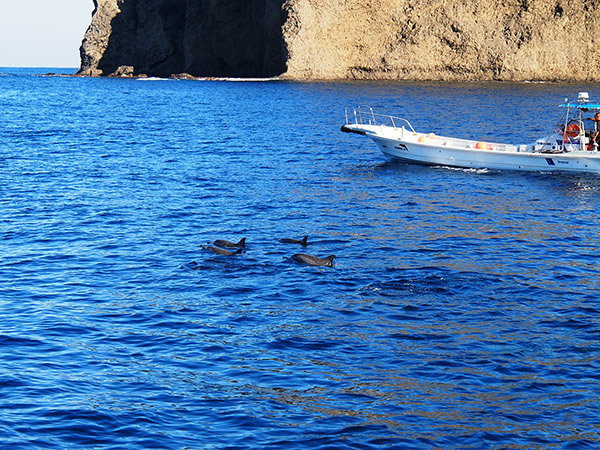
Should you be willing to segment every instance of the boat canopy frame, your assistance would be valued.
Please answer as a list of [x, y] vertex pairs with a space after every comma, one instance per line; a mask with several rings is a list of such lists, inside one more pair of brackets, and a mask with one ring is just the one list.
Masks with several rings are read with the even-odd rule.
[[[588, 150], [590, 146], [598, 147], [593, 140], [593, 134], [595, 130], [586, 130], [585, 122], [592, 119], [589, 117], [584, 117], [585, 114], [591, 111], [594, 115], [600, 112], [600, 103], [590, 103], [587, 92], [580, 92], [577, 100], [571, 101], [565, 98], [565, 102], [558, 107], [566, 108], [565, 113], [560, 118], [555, 128], [557, 133], [563, 135], [562, 151], [567, 152], [567, 144], [578, 144], [582, 150]], [[598, 123], [596, 130], [600, 125]]]

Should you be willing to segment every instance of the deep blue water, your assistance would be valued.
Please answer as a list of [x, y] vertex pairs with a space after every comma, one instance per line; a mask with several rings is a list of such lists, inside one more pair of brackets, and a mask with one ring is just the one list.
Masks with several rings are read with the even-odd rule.
[[[600, 448], [600, 176], [461, 170], [387, 162], [370, 140], [340, 132], [345, 107], [366, 104], [410, 119], [417, 130], [518, 143], [531, 142], [551, 128], [558, 117], [557, 104], [583, 90], [600, 99], [600, 87], [550, 84], [331, 83], [176, 81], [34, 77], [35, 70], [1, 69], [0, 84], [0, 447], [14, 449], [381, 449], [563, 449]], [[232, 257], [214, 255], [200, 247], [218, 238], [236, 240], [247, 237], [246, 252]], [[337, 256], [334, 268], [303, 267], [287, 259], [296, 252]], [[309, 236], [308, 248], [278, 243], [279, 238]]]

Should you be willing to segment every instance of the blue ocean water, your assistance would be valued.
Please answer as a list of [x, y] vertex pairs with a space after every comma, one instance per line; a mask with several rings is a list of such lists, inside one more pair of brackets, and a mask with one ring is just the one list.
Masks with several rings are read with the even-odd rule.
[[[346, 106], [366, 105], [410, 119], [415, 129], [479, 139], [520, 143], [533, 141], [555, 125], [558, 104], [583, 90], [600, 99], [600, 86], [521, 83], [314, 83], [98, 79], [36, 76], [41, 70], [0, 69], [0, 447], [14, 449], [381, 449], [565, 449], [600, 448], [600, 270], [599, 266], [600, 176], [462, 170], [387, 162], [369, 139], [339, 132]], [[238, 240], [247, 237], [245, 253], [232, 257], [216, 255], [200, 247], [218, 239]], [[288, 259], [296, 252], [337, 256], [334, 268], [301, 266]], [[278, 242], [280, 238], [309, 236], [307, 248]]]

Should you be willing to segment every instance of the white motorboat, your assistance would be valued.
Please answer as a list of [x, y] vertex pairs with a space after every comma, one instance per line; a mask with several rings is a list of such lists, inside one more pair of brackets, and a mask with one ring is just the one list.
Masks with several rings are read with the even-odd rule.
[[585, 172], [600, 173], [600, 152], [597, 144], [593, 141], [596, 125], [600, 128], [600, 123], [588, 116], [600, 113], [600, 103], [590, 103], [588, 94], [582, 91], [576, 101], [567, 101], [559, 106], [566, 110], [551, 134], [529, 144], [508, 144], [456, 138], [417, 132], [407, 119], [375, 113], [371, 107], [359, 107], [350, 111], [346, 109], [346, 123], [341, 127], [342, 131], [366, 136], [372, 139], [383, 153], [393, 159], [416, 163], [467, 168], [480, 168], [510, 170]]

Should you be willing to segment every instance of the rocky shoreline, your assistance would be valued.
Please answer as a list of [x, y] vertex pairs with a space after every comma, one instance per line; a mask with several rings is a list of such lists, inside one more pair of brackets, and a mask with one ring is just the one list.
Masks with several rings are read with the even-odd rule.
[[348, 0], [337, 2], [322, 0], [226, 0], [219, 2], [207, 0], [93, 0], [95, 5], [92, 21], [82, 42], [80, 76], [148, 77], [205, 79], [218, 78], [272, 78], [304, 80], [515, 81], [600, 82], [600, 11], [587, 0], [514, 0], [501, 3], [496, 0], [456, 2], [449, 0]]

